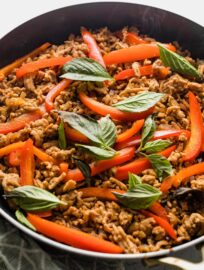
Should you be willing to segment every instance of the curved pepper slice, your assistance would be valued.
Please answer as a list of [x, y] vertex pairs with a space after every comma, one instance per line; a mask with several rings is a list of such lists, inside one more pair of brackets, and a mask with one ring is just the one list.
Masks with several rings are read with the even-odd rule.
[[[124, 80], [128, 78], [134, 77], [135, 76], [135, 72], [133, 68], [129, 69], [123, 70], [114, 76], [114, 78], [116, 81], [120, 80]], [[148, 65], [146, 66], [142, 66], [138, 68], [139, 74], [140, 76], [144, 76], [151, 75], [153, 74], [153, 70], [152, 65]]]
[[51, 44], [47, 42], [48, 43], [45, 43], [31, 52], [24, 56], [16, 60], [10, 64], [6, 66], [1, 69], [0, 70], [0, 80], [1, 82], [4, 78], [6, 76], [12, 72], [13, 70], [14, 69], [19, 67], [26, 59], [30, 57], [32, 58], [36, 56], [40, 53], [48, 48]]
[[[105, 55], [103, 59], [104, 59], [106, 65], [118, 64], [123, 63], [138, 61], [143, 60], [148, 58], [152, 58], [159, 57], [160, 53], [157, 44], [140, 44], [129, 47], [117, 50], [111, 52]], [[165, 47], [173, 51], [175, 51], [176, 50], [174, 46], [170, 44], [166, 44]]]
[[146, 118], [149, 115], [154, 112], [154, 107], [153, 107], [148, 110], [144, 112], [138, 113], [134, 113], [124, 112], [119, 110], [114, 107], [109, 106], [104, 104], [97, 101], [92, 98], [88, 97], [83, 91], [79, 92], [79, 97], [82, 103], [91, 110], [98, 114], [105, 116], [109, 114], [110, 115], [112, 119], [120, 121], [132, 121]]
[[87, 143], [89, 143], [89, 139], [84, 135], [78, 131], [65, 125], [65, 132], [67, 139], [69, 139], [73, 141]]
[[23, 146], [21, 151], [20, 168], [20, 185], [33, 185], [34, 171], [35, 164], [34, 161], [33, 145], [33, 141], [30, 139], [28, 139]]
[[[151, 167], [151, 165], [150, 161], [146, 158], [140, 158], [131, 162], [119, 167], [117, 167], [115, 175], [116, 178], [120, 180], [124, 180], [128, 179], [128, 173], [130, 172], [136, 174], [138, 174], [142, 172], [142, 171]], [[163, 157], [168, 157], [171, 153], [173, 151], [176, 149], [176, 145], [174, 145], [158, 153], [160, 155], [165, 156]]]
[[[82, 192], [82, 198], [93, 197], [95, 197], [101, 200], [107, 200], [114, 201], [118, 202], [118, 201], [117, 197], [113, 194], [113, 192], [117, 192], [118, 193], [123, 194], [127, 191], [116, 189], [103, 188], [95, 187], [90, 187], [86, 188], [82, 188], [76, 191], [81, 192]], [[167, 213], [164, 207], [162, 207], [160, 203], [156, 202], [154, 202], [148, 209], [155, 214], [165, 219], [166, 220], [168, 220]]]
[[133, 123], [132, 127], [126, 130], [122, 133], [117, 136], [116, 143], [122, 142], [128, 139], [138, 132], [139, 131], [140, 131], [144, 124], [144, 119], [140, 119], [142, 120], [138, 120]]
[[[91, 176], [97, 175], [98, 174], [113, 167], [124, 163], [127, 161], [132, 159], [134, 155], [135, 149], [134, 147], [131, 147], [123, 149], [120, 151], [118, 151], [116, 156], [115, 156], [111, 159], [94, 162], [90, 164], [91, 170]], [[75, 181], [79, 181], [84, 180], [84, 177], [80, 170], [78, 168], [76, 169], [70, 170], [68, 171], [66, 180], [67, 180], [71, 179]]]
[[16, 75], [16, 76], [18, 79], [30, 73], [32, 73], [39, 70], [40, 69], [51, 67], [65, 65], [63, 64], [67, 63], [67, 62], [72, 60], [72, 57], [70, 56], [65, 57], [59, 56], [60, 57], [55, 57], [46, 59], [42, 59], [35, 61], [30, 62], [25, 64], [17, 70]]
[[172, 186], [177, 187], [182, 183], [185, 183], [188, 179], [188, 178], [192, 176], [197, 175], [204, 173], [204, 162], [201, 162], [185, 168], [181, 169], [176, 175], [169, 177], [166, 178], [162, 183], [160, 189], [163, 192], [167, 192]]
[[191, 126], [191, 135], [186, 147], [184, 150], [184, 154], [183, 161], [193, 161], [200, 154], [202, 145], [203, 137], [202, 132], [203, 128], [202, 113], [200, 107], [200, 106], [195, 95], [191, 92], [188, 93], [189, 99], [190, 116]]
[[21, 154], [22, 150], [23, 149], [19, 148], [15, 150], [10, 153], [8, 157], [8, 161], [11, 166], [19, 166], [20, 164]]
[[41, 118], [42, 118], [42, 112], [41, 110], [37, 110], [37, 111], [29, 113], [22, 114], [21, 116], [15, 118], [8, 122], [4, 123], [0, 123], [0, 134], [7, 134], [10, 132], [15, 132], [21, 129], [22, 129], [28, 124]]
[[50, 112], [54, 107], [54, 103], [53, 103], [55, 98], [60, 94], [60, 92], [67, 88], [71, 83], [73, 81], [66, 79], [64, 79], [61, 81], [49, 91], [45, 99], [45, 107], [47, 112]]
[[[165, 130], [155, 131], [154, 135], [152, 139], [153, 140], [168, 138], [174, 137], [178, 137], [183, 133], [188, 138], [190, 137], [190, 133], [188, 130], [184, 130], [180, 129], [182, 130]], [[141, 137], [140, 135], [136, 135], [120, 143], [117, 143], [115, 146], [116, 149], [120, 149], [131, 146], [135, 146], [140, 145], [141, 141]]]
[[73, 228], [67, 227], [47, 220], [35, 215], [28, 213], [27, 218], [31, 224], [35, 227], [38, 232], [43, 234], [58, 241], [72, 246], [78, 248], [95, 251], [98, 252], [111, 253], [115, 253], [115, 254], [123, 252], [123, 248], [115, 244], [92, 235], [78, 230]]
[[125, 39], [128, 44], [133, 45], [143, 44], [148, 43], [147, 41], [143, 39], [135, 33], [129, 32], [126, 34], [126, 38]]
[[164, 229], [172, 239], [176, 240], [176, 234], [173, 228], [169, 222], [162, 218], [145, 210], [140, 210], [140, 211], [144, 216], [148, 217], [152, 217], [160, 226], [164, 228]]
[[105, 63], [102, 56], [99, 48], [92, 34], [84, 28], [82, 28], [81, 31], [82, 36], [84, 41], [86, 44], [88, 48], [89, 56], [89, 58], [93, 59], [99, 63], [105, 68]]

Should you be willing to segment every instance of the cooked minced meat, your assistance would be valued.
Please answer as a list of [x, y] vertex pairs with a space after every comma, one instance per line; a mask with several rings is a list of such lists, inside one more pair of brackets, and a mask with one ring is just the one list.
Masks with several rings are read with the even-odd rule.
[[[81, 189], [86, 188], [89, 183], [92, 187], [127, 191], [129, 187], [127, 181], [122, 181], [115, 176], [116, 167], [110, 168], [91, 177], [90, 183], [67, 178], [67, 174], [61, 170], [61, 163], [67, 163], [70, 171], [78, 167], [73, 157], [77, 158], [87, 163], [96, 162], [96, 158], [80, 148], [67, 136], [67, 144], [64, 150], [59, 146], [58, 131], [60, 121], [57, 111], [66, 111], [88, 116], [98, 120], [100, 116], [82, 104], [77, 94], [82, 91], [95, 100], [109, 106], [113, 105], [118, 102], [145, 92], [153, 92], [166, 94], [158, 101], [153, 112], [157, 130], [191, 130], [191, 124], [189, 113], [189, 102], [187, 93], [191, 91], [196, 95], [204, 116], [204, 87], [203, 83], [174, 72], [170, 68], [166, 76], [162, 72], [164, 65], [159, 57], [149, 59], [144, 59], [133, 63], [134, 70], [140, 67], [151, 65], [153, 69], [151, 74], [143, 76], [136, 72], [135, 76], [109, 83], [74, 81], [55, 97], [53, 110], [44, 113], [41, 118], [26, 124], [20, 129], [13, 132], [0, 132], [0, 147], [2, 148], [16, 142], [25, 141], [30, 137], [34, 145], [50, 156], [51, 160], [41, 161], [35, 157], [35, 169], [33, 179], [33, 185], [53, 193], [61, 200], [67, 203], [52, 210], [52, 215], [46, 218], [49, 220], [65, 226], [74, 228], [114, 243], [123, 248], [125, 253], [135, 253], [155, 251], [162, 249], [168, 249], [204, 234], [204, 218], [203, 213], [199, 213], [199, 209], [193, 212], [185, 201], [174, 196], [175, 186], [168, 192], [161, 195], [159, 201], [167, 213], [168, 221], [176, 233], [177, 239], [172, 239], [166, 230], [152, 216], [147, 216], [142, 211], [125, 206], [118, 201], [109, 201], [93, 195], [84, 199]], [[42, 106], [49, 91], [60, 82], [61, 67], [47, 67], [26, 75], [18, 79], [16, 75], [17, 67], [0, 82], [0, 125], [25, 114], [35, 112]], [[80, 36], [70, 35], [63, 45], [52, 45], [37, 56], [27, 59], [24, 63], [55, 57], [61, 57], [72, 56], [73, 58], [88, 57], [89, 49]], [[126, 37], [129, 30], [125, 28], [120, 31], [112, 32], [106, 27], [92, 32], [102, 55], [106, 55], [110, 52], [131, 46]], [[21, 172], [21, 164], [11, 165], [8, 154], [0, 157], [0, 184], [5, 194], [9, 194], [14, 188], [20, 186]], [[167, 158], [173, 167], [172, 174], [176, 174], [182, 168], [197, 163], [196, 160], [183, 162], [184, 151], [189, 140], [187, 133], [182, 133], [177, 137], [169, 137], [176, 147]], [[138, 173], [143, 184], [147, 184], [159, 190], [162, 182], [154, 168], [149, 167]], [[204, 174], [189, 178], [182, 186], [204, 191]], [[132, 68], [132, 62], [127, 63], [107, 65], [107, 70], [110, 75], [114, 76], [124, 70]], [[132, 127], [132, 122], [127, 121], [123, 122], [112, 119], [116, 127], [117, 135]], [[195, 61], [185, 55], [187, 59], [197, 67], [200, 73], [203, 73], [203, 64], [201, 60]], [[145, 43], [156, 41], [145, 36], [141, 37]], [[135, 152], [134, 160], [142, 157], [139, 153]], [[176, 44], [178, 53], [183, 54], [180, 48]]]

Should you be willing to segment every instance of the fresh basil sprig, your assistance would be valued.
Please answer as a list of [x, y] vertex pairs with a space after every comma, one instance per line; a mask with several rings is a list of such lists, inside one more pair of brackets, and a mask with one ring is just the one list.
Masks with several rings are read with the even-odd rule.
[[50, 210], [56, 207], [61, 204], [66, 205], [66, 203], [61, 201], [53, 194], [43, 189], [33, 186], [25, 185], [27, 186], [23, 186], [16, 188], [14, 188], [9, 194], [3, 195], [4, 198], [9, 199], [14, 199], [17, 205], [21, 208], [26, 211], [45, 211]]
[[201, 80], [202, 78], [201, 74], [199, 74], [198, 70], [192, 65], [191, 65], [189, 61], [188, 61], [183, 57], [159, 44], [157, 44], [159, 48], [160, 52], [160, 58], [165, 66], [169, 66], [172, 70], [181, 74], [189, 76], [194, 78], [198, 80]]
[[113, 79], [106, 70], [103, 66], [96, 61], [92, 59], [88, 58], [76, 58], [71, 61], [67, 63], [63, 66], [62, 71], [63, 75], [61, 75], [61, 78], [71, 79], [72, 80], [88, 81], [103, 82], [101, 81], [113, 80]]
[[107, 159], [112, 157], [117, 153], [110, 147], [115, 143], [116, 139], [116, 127], [114, 123], [112, 122], [108, 116], [104, 117], [97, 121], [93, 119], [82, 116], [75, 113], [60, 111], [59, 110], [59, 114], [61, 118], [64, 122], [69, 124], [70, 126], [83, 134], [87, 137], [88, 137], [91, 142], [94, 146], [90, 146], [81, 144], [77, 144], [77, 146], [79, 146], [87, 150], [93, 154], [95, 156], [100, 159]]
[[115, 107], [120, 110], [126, 112], [133, 112], [138, 113], [146, 111], [154, 106], [164, 95], [165, 94], [153, 92], [143, 92], [141, 93], [136, 95], [132, 97], [127, 98], [124, 100], [114, 104], [111, 106]]
[[85, 179], [85, 181], [89, 187], [91, 184], [91, 169], [89, 165], [84, 161], [75, 157], [73, 157], [73, 159], [79, 169], [83, 175]]
[[144, 155], [147, 157], [156, 173], [159, 180], [161, 181], [166, 177], [170, 175], [172, 175], [172, 166], [168, 159], [161, 155], [157, 154], [151, 154], [149, 155]]
[[160, 139], [153, 141], [151, 141], [147, 142], [141, 149], [141, 151], [145, 151], [148, 155], [149, 154], [161, 151], [163, 150], [172, 144], [173, 143], [169, 140], [165, 140]]
[[[162, 194], [162, 192], [158, 189], [148, 184], [142, 183], [138, 183], [140, 182], [139, 178], [131, 174], [129, 174], [129, 189], [126, 193], [122, 194], [115, 192], [112, 193], [116, 196], [120, 203], [132, 209], [137, 210], [149, 208], [153, 203], [159, 199]], [[133, 181], [135, 181], [134, 185]]]
[[137, 185], [142, 183], [141, 177], [137, 175], [133, 174], [129, 172], [128, 175], [128, 179], [129, 191], [134, 190], [134, 189]]
[[67, 145], [67, 143], [65, 133], [64, 126], [64, 122], [61, 120], [60, 124], [58, 128], [58, 139], [59, 145], [61, 149], [66, 149]]
[[36, 231], [35, 227], [32, 225], [24, 215], [23, 212], [18, 209], [17, 211], [16, 209], [15, 215], [18, 221], [21, 222], [21, 223], [34, 231]]
[[146, 142], [152, 138], [156, 129], [156, 125], [152, 115], [151, 115], [147, 117], [144, 124], [142, 131], [141, 139], [141, 143], [139, 148], [138, 150], [139, 152], [142, 148], [146, 143]]

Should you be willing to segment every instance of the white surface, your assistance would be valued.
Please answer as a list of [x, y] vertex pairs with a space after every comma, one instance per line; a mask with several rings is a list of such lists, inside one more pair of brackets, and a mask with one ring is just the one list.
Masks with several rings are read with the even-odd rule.
[[[80, 3], [91, 2], [97, 2], [97, 0], [34, 0], [0, 0], [1, 2], [0, 28], [0, 38], [13, 29], [22, 23], [32, 18], [49, 11], [69, 5]], [[122, 0], [118, 1], [125, 2], [130, 2], [153, 6], [168, 10], [181, 15], [190, 19], [204, 26], [204, 17], [203, 13], [204, 7], [204, 0]], [[104, 2], [109, 2], [106, 0], [101, 0]], [[114, 0], [111, 1], [114, 2]]]

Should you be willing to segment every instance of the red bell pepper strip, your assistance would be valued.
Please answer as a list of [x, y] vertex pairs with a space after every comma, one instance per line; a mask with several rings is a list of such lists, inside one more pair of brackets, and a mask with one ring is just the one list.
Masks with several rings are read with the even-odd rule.
[[200, 107], [200, 106], [195, 95], [191, 92], [188, 93], [189, 99], [190, 116], [191, 126], [191, 135], [189, 140], [184, 150], [184, 154], [183, 161], [191, 161], [195, 160], [198, 155], [200, 154], [202, 145], [203, 137], [202, 132], [203, 128], [202, 113]]
[[83, 232], [73, 228], [63, 226], [58, 224], [39, 217], [35, 215], [28, 213], [27, 218], [31, 224], [35, 227], [38, 232], [43, 234], [58, 241], [72, 246], [77, 248], [94, 251], [98, 252], [111, 253], [115, 253], [115, 254], [123, 252], [123, 248], [117, 245], [110, 242], [94, 236], [90, 234]]
[[85, 143], [89, 143], [89, 139], [84, 135], [78, 131], [65, 125], [65, 134], [68, 140], [69, 140]]
[[19, 142], [10, 144], [2, 148], [0, 148], [0, 157], [8, 155], [12, 152], [16, 150], [17, 149], [22, 148], [25, 144], [26, 143], [21, 141]]
[[[82, 192], [82, 198], [93, 197], [95, 197], [101, 200], [106, 200], [118, 202], [118, 201], [117, 197], [113, 194], [113, 192], [117, 192], [118, 193], [123, 194], [127, 191], [117, 189], [113, 189], [96, 187], [90, 187], [86, 188], [82, 188], [77, 190], [78, 192]], [[168, 221], [168, 217], [165, 208], [162, 207], [160, 203], [156, 202], [154, 202], [148, 209], [155, 214], [159, 216]]]
[[38, 217], [45, 218], [53, 216], [52, 215], [52, 211], [47, 211], [45, 212], [32, 212], [32, 214], [37, 215]]
[[[128, 148], [123, 149], [120, 151], [118, 151], [116, 156], [115, 156], [111, 159], [94, 162], [90, 164], [91, 170], [91, 176], [97, 175], [98, 174], [113, 167], [124, 163], [132, 159], [134, 155], [135, 149], [134, 147], [130, 147]], [[77, 168], [78, 169], [69, 170], [67, 175], [67, 179], [71, 179], [75, 181], [79, 181], [84, 180], [84, 177], [80, 170]]]
[[24, 56], [16, 60], [12, 63], [6, 66], [1, 69], [0, 70], [0, 80], [1, 82], [4, 78], [6, 76], [11, 73], [14, 69], [19, 67], [19, 66], [23, 64], [24, 61], [26, 61], [26, 59], [30, 57], [32, 58], [36, 56], [42, 52], [43, 51], [47, 49], [51, 44], [47, 42], [48, 43], [45, 43], [31, 52]]
[[132, 45], [136, 45], [141, 44], [148, 43], [148, 42], [137, 35], [136, 33], [129, 32], [126, 34], [126, 38], [125, 39], [128, 44]]
[[89, 58], [93, 59], [99, 63], [105, 68], [106, 67], [102, 56], [99, 48], [94, 38], [91, 33], [84, 28], [82, 28], [81, 31], [82, 36], [84, 41], [86, 44], [88, 48], [89, 56]]
[[[114, 77], [116, 81], [121, 80], [127, 79], [132, 77], [136, 76], [134, 69], [130, 68], [132, 69], [127, 69], [120, 72], [114, 76]], [[138, 68], [139, 74], [140, 76], [144, 76], [151, 75], [153, 74], [153, 70], [152, 65], [145, 65], [147, 66], [142, 66]]]
[[20, 185], [33, 185], [34, 169], [35, 164], [34, 163], [33, 145], [33, 141], [30, 139], [28, 139], [22, 148], [20, 164]]
[[16, 75], [16, 76], [18, 79], [28, 74], [38, 71], [39, 69], [43, 69], [45, 68], [59, 66], [63, 65], [68, 62], [71, 61], [72, 57], [68, 56], [64, 57], [60, 56], [59, 57], [55, 57], [46, 59], [42, 59], [35, 61], [30, 62], [25, 64], [17, 70]]
[[95, 197], [102, 200], [106, 200], [115, 201], [117, 202], [118, 200], [114, 194], [111, 192], [116, 192], [122, 194], [126, 193], [125, 192], [124, 190], [114, 189], [105, 188], [93, 187], [87, 187], [89, 188], [84, 188], [76, 190], [79, 192], [82, 192], [82, 198], [93, 197]]
[[189, 181], [189, 177], [196, 175], [198, 175], [204, 173], [204, 162], [201, 162], [182, 169], [175, 175], [167, 178], [162, 182], [160, 189], [163, 192], [167, 192], [172, 186], [177, 187], [182, 183], [185, 183], [188, 179]]
[[144, 119], [140, 119], [142, 120], [138, 120], [133, 123], [132, 127], [126, 130], [122, 133], [117, 136], [116, 143], [119, 143], [124, 141], [128, 139], [138, 132], [140, 131], [144, 124]]
[[157, 223], [163, 228], [172, 239], [176, 240], [176, 234], [173, 228], [169, 222], [162, 218], [154, 214], [153, 214], [146, 210], [140, 210], [140, 211], [144, 216], [148, 217], [152, 217], [156, 222]]
[[64, 79], [61, 81], [49, 91], [45, 99], [45, 107], [47, 112], [50, 112], [54, 107], [54, 103], [53, 103], [55, 98], [60, 94], [60, 92], [67, 88], [71, 83], [73, 81], [66, 79]]
[[8, 161], [11, 166], [19, 166], [20, 164], [21, 157], [21, 153], [22, 149], [20, 148], [19, 148], [15, 150], [10, 153], [8, 157]]
[[41, 118], [42, 118], [42, 112], [39, 110], [34, 111], [36, 112], [32, 112], [23, 114], [20, 116], [13, 119], [8, 122], [4, 123], [0, 123], [0, 134], [7, 134], [10, 132], [15, 132], [21, 129], [22, 129], [28, 124]]
[[154, 202], [149, 208], [150, 211], [160, 217], [167, 221], [169, 220], [167, 214], [168, 216], [166, 209], [158, 202]]
[[[178, 137], [183, 133], [188, 138], [190, 137], [190, 133], [188, 130], [184, 130], [180, 129], [182, 130], [160, 130], [155, 132], [153, 137], [152, 140], [163, 139], [165, 138]], [[141, 137], [139, 134], [128, 139], [127, 140], [120, 143], [117, 143], [115, 146], [116, 149], [120, 149], [131, 146], [135, 146], [140, 145], [141, 141]]]
[[119, 110], [114, 107], [109, 106], [104, 104], [97, 101], [92, 98], [88, 97], [83, 91], [79, 92], [79, 97], [82, 103], [91, 110], [98, 114], [105, 116], [109, 114], [111, 118], [120, 121], [133, 121], [146, 118], [149, 115], [154, 111], [154, 107], [151, 108], [144, 112], [138, 113], [124, 112]]
[[[118, 64], [123, 63], [138, 61], [143, 60], [148, 58], [152, 58], [159, 57], [160, 53], [157, 44], [138, 44], [140, 45], [135, 45], [130, 47], [117, 50], [111, 52], [105, 55], [104, 56], [104, 60], [106, 65]], [[165, 47], [173, 51], [175, 51], [176, 50], [174, 46], [170, 44], [166, 44]]]
[[33, 147], [33, 152], [36, 157], [40, 160], [44, 162], [48, 161], [49, 162], [56, 164], [58, 163], [57, 160], [56, 160], [51, 156], [46, 153], [42, 150], [34, 146]]
[[[131, 162], [119, 167], [118, 166], [115, 173], [115, 177], [120, 180], [124, 180], [128, 179], [128, 174], [129, 172], [137, 174], [141, 173], [142, 171], [146, 169], [151, 168], [151, 164], [149, 160], [146, 158], [141, 158], [134, 160]], [[176, 149], [176, 146], [174, 145], [158, 153], [160, 155], [165, 156], [163, 157], [168, 157], [171, 153], [173, 151]]]

